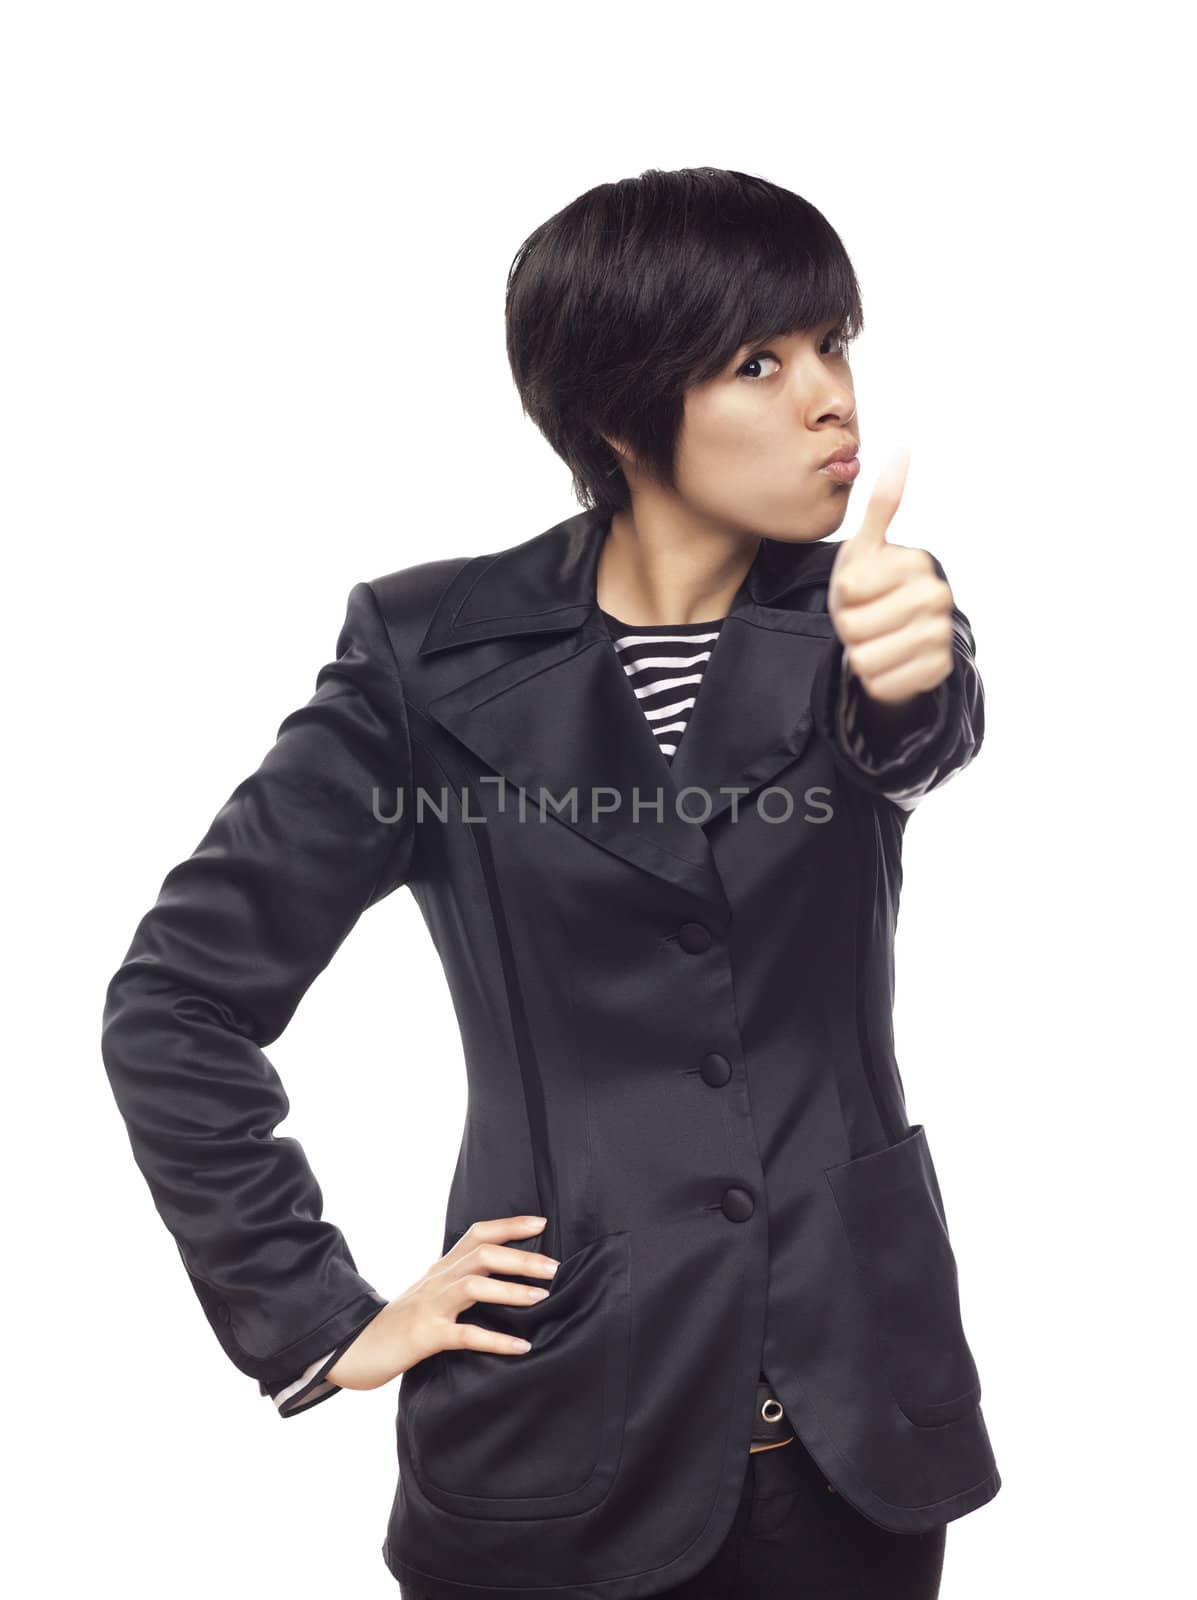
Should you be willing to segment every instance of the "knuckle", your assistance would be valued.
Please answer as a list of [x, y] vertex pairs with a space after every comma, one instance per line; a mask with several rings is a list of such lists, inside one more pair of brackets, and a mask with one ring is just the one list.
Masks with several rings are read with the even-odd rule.
[[841, 617], [841, 638], [849, 647], [857, 649], [866, 644], [872, 635], [869, 625], [857, 614], [849, 613]]
[[929, 614], [937, 613], [944, 608], [945, 599], [950, 600], [950, 592], [942, 581], [932, 574], [921, 574], [912, 580], [912, 594], [918, 601], [922, 610]]
[[846, 651], [848, 664], [853, 674], [859, 678], [863, 679], [867, 676], [870, 669], [870, 663], [871, 653], [865, 643], [847, 644]]

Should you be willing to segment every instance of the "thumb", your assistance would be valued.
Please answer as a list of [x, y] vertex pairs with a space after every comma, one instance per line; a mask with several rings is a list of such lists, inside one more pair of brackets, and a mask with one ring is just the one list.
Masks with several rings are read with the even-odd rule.
[[873, 489], [861, 525], [851, 541], [854, 554], [882, 548], [886, 543], [887, 529], [900, 504], [909, 465], [909, 452], [902, 446], [885, 464], [879, 474]]

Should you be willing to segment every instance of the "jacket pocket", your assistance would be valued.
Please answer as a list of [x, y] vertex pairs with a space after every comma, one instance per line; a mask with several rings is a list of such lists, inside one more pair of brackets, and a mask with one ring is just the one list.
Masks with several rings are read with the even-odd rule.
[[623, 1437], [627, 1392], [631, 1296], [629, 1235], [623, 1231], [601, 1236], [563, 1259], [553, 1280], [537, 1280], [550, 1291], [545, 1300], [524, 1306], [477, 1302], [457, 1318], [530, 1340], [532, 1348], [522, 1355], [459, 1349], [442, 1351], [418, 1365], [428, 1368], [401, 1417], [413, 1472], [424, 1495], [440, 1507], [466, 1516], [515, 1519], [572, 1515], [598, 1504], [612, 1486]]
[[923, 1125], [912, 1125], [898, 1143], [824, 1170], [875, 1316], [881, 1359], [892, 1394], [903, 1413], [914, 1424], [929, 1428], [959, 1420], [978, 1405], [981, 1393], [978, 1373], [962, 1327], [955, 1256], [949, 1239], [941, 1195]]

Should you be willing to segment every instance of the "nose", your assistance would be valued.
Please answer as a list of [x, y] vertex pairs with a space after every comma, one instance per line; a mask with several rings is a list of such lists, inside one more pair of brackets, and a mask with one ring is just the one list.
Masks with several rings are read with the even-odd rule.
[[856, 417], [857, 407], [855, 396], [850, 384], [845, 383], [841, 376], [831, 373], [823, 372], [819, 386], [807, 396], [806, 412], [809, 426], [842, 430]]
[[856, 404], [853, 398], [849, 396], [838, 402], [834, 402], [827, 408], [818, 413], [817, 421], [820, 426], [835, 425], [845, 427], [852, 421], [856, 414]]

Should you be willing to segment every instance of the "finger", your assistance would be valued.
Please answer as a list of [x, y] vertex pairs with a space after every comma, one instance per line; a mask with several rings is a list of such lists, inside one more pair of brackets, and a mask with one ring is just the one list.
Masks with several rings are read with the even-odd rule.
[[499, 1272], [522, 1276], [553, 1277], [560, 1263], [546, 1254], [524, 1251], [498, 1244], [483, 1242], [461, 1259], [469, 1271], [480, 1272]]
[[924, 653], [894, 669], [869, 677], [866, 690], [870, 698], [886, 704], [902, 704], [919, 694], [933, 690], [949, 676], [952, 666], [951, 652], [935, 651]]
[[501, 1242], [514, 1237], [534, 1237], [544, 1231], [547, 1219], [540, 1216], [519, 1215], [500, 1218], [475, 1220], [458, 1239], [446, 1256], [461, 1257], [482, 1242]]
[[504, 1354], [526, 1354], [531, 1347], [529, 1341], [497, 1332], [469, 1322], [450, 1324], [449, 1339], [445, 1348], [458, 1348]]
[[854, 563], [834, 579], [838, 629], [844, 642], [851, 644], [897, 629], [915, 617], [945, 613], [951, 608], [947, 586], [928, 572], [926, 552], [912, 547], [886, 544], [882, 550]]
[[455, 1314], [469, 1305], [481, 1302], [519, 1306], [545, 1299], [551, 1291], [547, 1287], [515, 1283], [475, 1272], [463, 1275], [445, 1288], [444, 1293], [452, 1305]]
[[900, 504], [909, 465], [909, 453], [903, 446], [888, 460], [879, 474], [871, 495], [861, 524], [852, 541], [854, 552], [878, 549], [885, 545], [887, 530]]
[[950, 661], [952, 642], [951, 624], [943, 619], [918, 616], [893, 631], [876, 634], [856, 643], [847, 638], [850, 665], [857, 676], [872, 681], [891, 671], [926, 658], [937, 661], [946, 656]]

